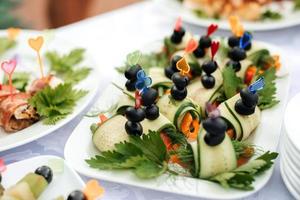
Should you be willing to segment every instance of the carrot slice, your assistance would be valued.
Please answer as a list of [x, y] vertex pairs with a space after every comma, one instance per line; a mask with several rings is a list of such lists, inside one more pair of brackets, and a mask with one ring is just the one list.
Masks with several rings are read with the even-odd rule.
[[232, 139], [234, 138], [235, 134], [233, 129], [231, 128], [226, 131], [226, 132], [228, 136]]
[[164, 133], [160, 133], [160, 137], [161, 137], [168, 151], [171, 150], [172, 150], [172, 142], [170, 138]]
[[98, 181], [94, 180], [89, 180], [91, 181], [88, 181], [85, 188], [83, 192], [84, 192], [84, 193], [87, 198], [87, 200], [94, 200], [98, 199], [98, 198], [103, 196], [104, 192], [104, 188], [99, 185]]
[[237, 160], [237, 165], [238, 167], [245, 164], [249, 161], [249, 158], [241, 157]]
[[99, 121], [98, 125], [99, 125], [106, 121], [108, 118], [103, 114], [99, 114], [100, 123]]
[[189, 140], [195, 140], [197, 137], [199, 130], [200, 126], [199, 124], [199, 120], [197, 119], [193, 119], [192, 115], [190, 113], [186, 113], [183, 119], [181, 126], [181, 130], [184, 134]]

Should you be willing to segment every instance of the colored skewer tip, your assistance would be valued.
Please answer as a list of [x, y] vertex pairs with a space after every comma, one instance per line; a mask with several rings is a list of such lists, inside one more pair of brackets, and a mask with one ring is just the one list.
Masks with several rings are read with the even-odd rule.
[[258, 91], [263, 89], [265, 85], [264, 77], [262, 77], [260, 78], [249, 86], [248, 88], [250, 92], [254, 94]]
[[178, 17], [176, 21], [174, 30], [176, 31], [180, 31], [180, 30], [182, 26], [182, 17]]
[[186, 57], [182, 57], [176, 64], [176, 68], [179, 70], [182, 75], [185, 75], [189, 73], [190, 69], [190, 67], [188, 63], [185, 58]]

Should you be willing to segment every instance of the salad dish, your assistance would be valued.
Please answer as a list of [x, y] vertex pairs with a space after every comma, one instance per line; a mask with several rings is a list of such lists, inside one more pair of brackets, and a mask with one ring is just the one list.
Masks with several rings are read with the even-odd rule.
[[200, 26], [208, 26], [211, 22], [218, 23], [220, 28], [229, 30], [230, 28], [226, 22], [230, 16], [234, 15], [238, 17], [243, 21], [247, 28], [247, 29], [252, 31], [257, 30], [264, 31], [262, 30], [280, 29], [300, 24], [299, 18], [300, 14], [299, 10], [300, 8], [300, 0], [294, 0], [290, 1], [286, 0], [252, 0], [242, 1], [220, 0], [215, 1], [211, 0], [156, 0], [158, 8], [165, 14], [175, 17], [181, 15], [187, 23]]
[[[60, 158], [52, 156], [40, 156], [23, 161], [11, 164], [7, 166], [4, 165], [1, 159], [0, 200], [32, 200], [43, 199], [47, 200], [51, 199], [56, 200], [93, 200], [98, 197], [102, 196], [104, 191], [97, 181], [93, 180], [88, 181], [85, 187], [83, 182], [75, 172]], [[42, 165], [31, 171], [27, 169], [20, 169], [25, 162], [27, 164], [27, 168], [33, 169], [38, 164]], [[15, 177], [21, 177], [18, 179]]]
[[[0, 89], [0, 150], [4, 150], [33, 140], [46, 134], [51, 132], [51, 129], [55, 129], [64, 124], [79, 113], [86, 106], [96, 93], [97, 87], [89, 87], [93, 80], [97, 80], [91, 73], [95, 69], [86, 62], [85, 50], [81, 48], [69, 48], [62, 53], [60, 49], [65, 48], [54, 49], [50, 46], [58, 42], [48, 40], [42, 33], [29, 32], [18, 30], [20, 35], [10, 36], [10, 32], [8, 29], [8, 36], [4, 35], [0, 41], [0, 45], [2, 49], [1, 60], [2, 81]], [[82, 82], [88, 78], [91, 78], [91, 82], [87, 83]], [[39, 127], [41, 126], [45, 127], [41, 133]], [[48, 49], [44, 54], [44, 48]]]
[[[138, 51], [128, 54], [125, 64], [117, 69], [124, 78], [113, 83], [107, 94], [111, 95], [112, 87], [119, 91], [117, 97], [110, 97], [117, 100], [114, 105], [107, 98], [106, 103], [101, 103], [102, 109], [95, 109], [88, 113], [86, 119], [74, 132], [70, 137], [66, 145], [65, 154], [66, 159], [72, 163], [77, 163], [76, 170], [86, 175], [149, 188], [155, 188], [155, 182], [162, 182], [159, 190], [175, 192], [179, 189], [183, 194], [201, 197], [221, 199], [238, 198], [248, 195], [259, 185], [259, 189], [269, 178], [264, 179], [264, 183], [256, 184], [256, 180], [268, 173], [278, 155], [275, 151], [277, 146], [278, 138], [271, 141], [271, 148], [255, 139], [269, 135], [268, 130], [261, 128], [265, 122], [264, 114], [285, 103], [283, 98], [278, 98], [278, 92], [283, 92], [277, 84], [279, 75], [284, 79], [288, 77], [282, 68], [280, 55], [276, 54], [262, 44], [253, 40], [253, 35], [245, 30], [238, 18], [233, 17], [229, 20], [232, 28], [232, 36], [225, 38], [215, 37], [218, 26], [213, 24], [208, 27], [206, 33], [196, 37], [183, 28], [181, 18], [177, 20], [172, 34], [164, 39], [160, 44], [161, 48], [155, 51], [142, 53]], [[88, 152], [78, 151], [75, 156], [71, 149], [79, 140]], [[91, 136], [81, 134], [90, 126]], [[183, 190], [179, 185], [185, 185], [185, 181], [192, 185]], [[121, 174], [121, 178], [114, 177], [112, 173]], [[174, 182], [168, 180], [167, 176], [173, 176]], [[217, 190], [212, 195], [208, 192]]]

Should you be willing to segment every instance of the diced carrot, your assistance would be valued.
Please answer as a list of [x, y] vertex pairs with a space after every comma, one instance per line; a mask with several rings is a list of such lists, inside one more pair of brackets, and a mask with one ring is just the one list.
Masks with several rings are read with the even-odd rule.
[[169, 89], [165, 91], [165, 94], [169, 95], [170, 93], [171, 95], [171, 90]]
[[245, 148], [243, 153], [242, 156], [246, 158], [251, 158], [253, 156], [254, 152], [254, 148], [252, 147], [249, 147]]
[[255, 66], [252, 66], [248, 67], [245, 73], [245, 76], [244, 83], [248, 85], [252, 82], [253, 78], [255, 75], [257, 71], [257, 67]]
[[99, 198], [103, 196], [104, 192], [104, 188], [99, 185], [98, 181], [94, 180], [89, 180], [91, 181], [88, 181], [85, 188], [83, 192], [84, 192], [84, 193], [87, 198], [87, 200], [94, 200]]
[[99, 116], [100, 122], [99, 120], [98, 125], [102, 124], [104, 122], [108, 119], [104, 114], [99, 114]]
[[168, 151], [172, 150], [172, 142], [170, 138], [164, 133], [160, 133], [160, 137], [161, 137]]
[[275, 55], [273, 56], [274, 62], [274, 66], [276, 70], [279, 70], [281, 66], [280, 60], [280, 56], [279, 55]]
[[238, 167], [245, 164], [249, 161], [249, 158], [241, 157], [237, 160], [237, 165]]
[[200, 126], [199, 121], [198, 119], [193, 119], [192, 115], [190, 113], [186, 113], [183, 119], [181, 126], [181, 130], [188, 139], [194, 141], [192, 140], [196, 140], [199, 130]]
[[234, 129], [231, 128], [226, 131], [226, 132], [228, 136], [232, 139], [234, 138], [235, 134]]

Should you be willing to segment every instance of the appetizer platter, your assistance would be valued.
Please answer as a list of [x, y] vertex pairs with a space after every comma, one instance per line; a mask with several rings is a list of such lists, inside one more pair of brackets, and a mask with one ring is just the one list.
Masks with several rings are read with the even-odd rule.
[[85, 49], [73, 45], [64, 40], [55, 37], [54, 33], [48, 32], [39, 32], [13, 29], [1, 32], [0, 39], [0, 54], [1, 68], [0, 77], [1, 81], [0, 96], [0, 152], [32, 141], [50, 133], [67, 123], [83, 111], [95, 96], [100, 82], [97, 67], [91, 59]]
[[[282, 114], [285, 105], [289, 81], [286, 58], [280, 49], [268, 44], [252, 40], [253, 35], [246, 31], [237, 17], [231, 17], [232, 36], [225, 38], [215, 37], [218, 26], [213, 23], [207, 28], [207, 32], [198, 36], [185, 30], [179, 17], [172, 34], [162, 40], [149, 45], [141, 51], [136, 51], [128, 54], [124, 65], [115, 69], [121, 73], [102, 95], [97, 104], [86, 116], [71, 135], [65, 146], [65, 159], [73, 165], [77, 171], [87, 176], [157, 190], [205, 198], [220, 199], [242, 198], [254, 193], [265, 185], [271, 176], [273, 163], [278, 155], [276, 151], [281, 128]], [[73, 150], [80, 144], [80, 149]]]
[[7, 166], [1, 165], [0, 184], [0, 199], [3, 200], [56, 200], [94, 200], [96, 196], [102, 195], [104, 191], [96, 180], [91, 180], [85, 185], [84, 183], [77, 173], [61, 158], [54, 156], [39, 156], [14, 163]]
[[235, 15], [241, 18], [248, 30], [255, 31], [261, 31], [265, 30], [280, 29], [300, 24], [300, 0], [295, 0], [291, 1], [285, 0], [276, 1], [266, 0], [259, 1], [255, 0], [247, 1], [233, 1], [223, 0], [219, 1], [205, 0], [156, 0], [157, 5], [164, 14], [168, 14], [175, 17], [181, 15], [187, 23], [207, 27], [211, 22], [218, 23], [220, 28], [228, 30], [231, 28], [227, 25], [227, 20], [231, 15]]

